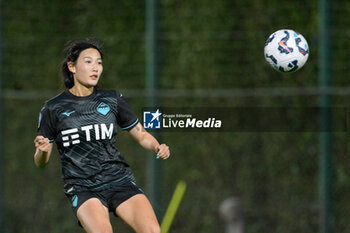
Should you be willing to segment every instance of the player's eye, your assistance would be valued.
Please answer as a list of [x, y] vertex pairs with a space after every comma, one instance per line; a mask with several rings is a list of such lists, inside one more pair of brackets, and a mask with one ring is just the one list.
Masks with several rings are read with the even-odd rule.
[[86, 60], [85, 63], [91, 63], [91, 61], [90, 60]]
[[101, 60], [100, 62], [98, 62], [99, 65], [103, 65], [102, 64]]

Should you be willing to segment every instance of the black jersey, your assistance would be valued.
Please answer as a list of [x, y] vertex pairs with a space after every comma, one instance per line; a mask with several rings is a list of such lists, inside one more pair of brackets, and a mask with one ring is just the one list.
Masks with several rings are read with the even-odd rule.
[[131, 170], [129, 166], [116, 147], [117, 130], [116, 123], [124, 130], [132, 128], [138, 121], [137, 117], [129, 105], [118, 91], [104, 90], [95, 88], [91, 95], [84, 97], [79, 97], [72, 94], [67, 90], [55, 97], [47, 101], [41, 111], [39, 119], [38, 134], [56, 142], [58, 150], [60, 154], [62, 166], [62, 177], [65, 184], [64, 189], [66, 193], [89, 190], [93, 191], [102, 190], [115, 185], [134, 180]]

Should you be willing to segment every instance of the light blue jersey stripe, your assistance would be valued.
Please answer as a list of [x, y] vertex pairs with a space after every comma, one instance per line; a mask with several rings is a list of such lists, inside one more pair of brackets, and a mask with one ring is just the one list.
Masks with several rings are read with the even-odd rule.
[[129, 126], [128, 126], [124, 128], [121, 129], [124, 130], [131, 128], [137, 124], [138, 122], [138, 118], [136, 121]]

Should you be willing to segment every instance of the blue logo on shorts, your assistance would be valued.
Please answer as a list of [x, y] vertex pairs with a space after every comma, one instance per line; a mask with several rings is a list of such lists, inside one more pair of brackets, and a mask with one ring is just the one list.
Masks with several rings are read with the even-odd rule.
[[102, 102], [102, 104], [101, 102], [97, 108], [97, 111], [102, 114], [105, 115], [110, 111], [110, 107], [106, 104]]
[[144, 111], [143, 114], [143, 127], [147, 129], [159, 129], [161, 126], [161, 117], [162, 113], [159, 112], [159, 109], [156, 110], [158, 111]]
[[74, 195], [72, 199], [72, 205], [73, 207], [77, 207], [78, 203], [78, 196], [76, 195]]

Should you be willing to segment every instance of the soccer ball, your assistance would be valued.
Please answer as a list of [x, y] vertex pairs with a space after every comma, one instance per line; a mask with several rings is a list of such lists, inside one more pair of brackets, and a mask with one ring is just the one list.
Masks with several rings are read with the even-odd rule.
[[283, 29], [277, 31], [270, 35], [265, 44], [264, 52], [266, 61], [276, 70], [283, 73], [294, 72], [300, 69], [306, 62], [308, 58], [309, 54], [309, 48], [306, 39], [299, 33], [293, 30], [289, 29]]

